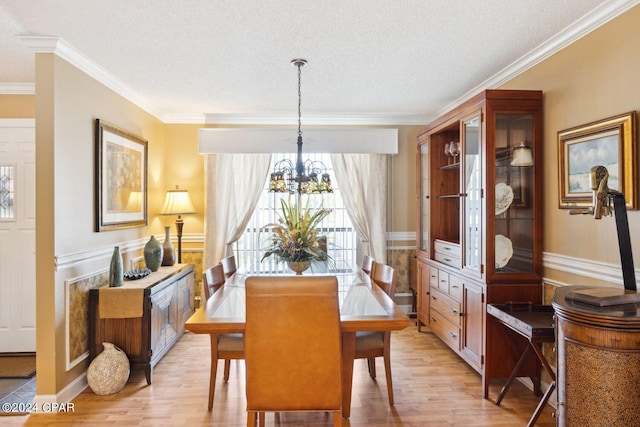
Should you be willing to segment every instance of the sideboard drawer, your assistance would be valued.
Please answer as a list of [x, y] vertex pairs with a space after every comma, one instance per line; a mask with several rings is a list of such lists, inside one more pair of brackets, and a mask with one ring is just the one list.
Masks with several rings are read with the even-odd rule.
[[461, 310], [461, 303], [436, 289], [432, 288], [430, 298], [431, 296], [430, 306], [432, 311], [435, 310], [439, 312], [442, 316], [457, 326], [460, 326], [461, 322], [461, 318], [460, 314]]
[[461, 258], [461, 252], [460, 245], [454, 243], [436, 239], [434, 242], [434, 248], [435, 252], [437, 252], [457, 258]]
[[429, 326], [433, 332], [445, 342], [449, 346], [456, 351], [460, 351], [460, 329], [446, 319], [436, 311], [431, 310], [429, 320]]

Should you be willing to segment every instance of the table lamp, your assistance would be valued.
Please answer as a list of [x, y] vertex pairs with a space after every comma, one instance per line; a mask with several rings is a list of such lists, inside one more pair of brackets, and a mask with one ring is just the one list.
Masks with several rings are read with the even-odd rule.
[[184, 214], [194, 214], [196, 211], [191, 201], [187, 190], [179, 190], [177, 185], [175, 190], [168, 190], [166, 196], [163, 207], [160, 212], [160, 215], [178, 215], [176, 222], [178, 241], [178, 263], [182, 263], [181, 254], [181, 245], [182, 233], [184, 222], [180, 216]]

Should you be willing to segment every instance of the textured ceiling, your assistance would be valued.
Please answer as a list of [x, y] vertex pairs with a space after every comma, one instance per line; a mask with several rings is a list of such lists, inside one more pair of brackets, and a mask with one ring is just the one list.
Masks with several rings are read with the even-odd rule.
[[289, 61], [300, 56], [310, 62], [302, 71], [302, 116], [334, 123], [367, 121], [425, 122], [474, 90], [501, 83], [498, 77], [547, 51], [559, 48], [565, 39], [571, 41], [639, 2], [628, 0], [369, 0], [133, 0], [0, 0], [0, 84], [34, 82], [34, 54], [19, 36], [57, 36], [83, 58], [96, 66], [133, 98], [142, 100], [157, 117], [170, 122], [205, 120], [223, 122], [239, 117], [295, 120], [297, 108], [297, 75]]

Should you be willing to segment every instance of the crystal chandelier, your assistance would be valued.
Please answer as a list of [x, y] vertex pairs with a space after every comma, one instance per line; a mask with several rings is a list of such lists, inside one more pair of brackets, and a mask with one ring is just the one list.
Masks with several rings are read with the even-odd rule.
[[298, 69], [298, 122], [297, 155], [295, 167], [290, 160], [286, 159], [278, 161], [274, 166], [274, 171], [270, 174], [269, 192], [316, 194], [314, 193], [329, 193], [333, 192], [330, 177], [326, 170], [325, 165], [319, 161], [313, 161], [309, 159], [302, 161], [302, 146], [303, 144], [301, 126], [301, 70], [308, 62], [303, 59], [294, 59], [290, 63]]

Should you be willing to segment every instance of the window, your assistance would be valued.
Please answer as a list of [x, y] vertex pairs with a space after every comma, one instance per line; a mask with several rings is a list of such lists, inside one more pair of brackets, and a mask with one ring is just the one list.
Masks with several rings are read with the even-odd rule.
[[[331, 175], [334, 192], [301, 196], [303, 207], [309, 201], [309, 205], [312, 209], [321, 207], [333, 210], [332, 214], [328, 215], [320, 225], [318, 234], [327, 237], [328, 254], [333, 260], [338, 271], [349, 271], [351, 267], [356, 265], [357, 234], [344, 206], [340, 190], [336, 182], [334, 173], [329, 154], [305, 154], [305, 158], [321, 161], [327, 168], [327, 172]], [[246, 230], [236, 244], [235, 252], [238, 267], [250, 268], [255, 272], [259, 267], [261, 271], [273, 272], [287, 270], [285, 265], [274, 260], [260, 264], [260, 259], [263, 253], [264, 241], [270, 235], [269, 231], [260, 232], [260, 228], [271, 223], [277, 223], [281, 199], [288, 200], [297, 196], [284, 193], [268, 193], [268, 177], [264, 185], [264, 191], [249, 223]], [[274, 153], [272, 160], [272, 165], [282, 159], [288, 158], [295, 164], [295, 154], [288, 154]]]
[[0, 220], [10, 221], [15, 219], [14, 193], [15, 181], [14, 175], [15, 173], [15, 165], [11, 164], [0, 164]]

